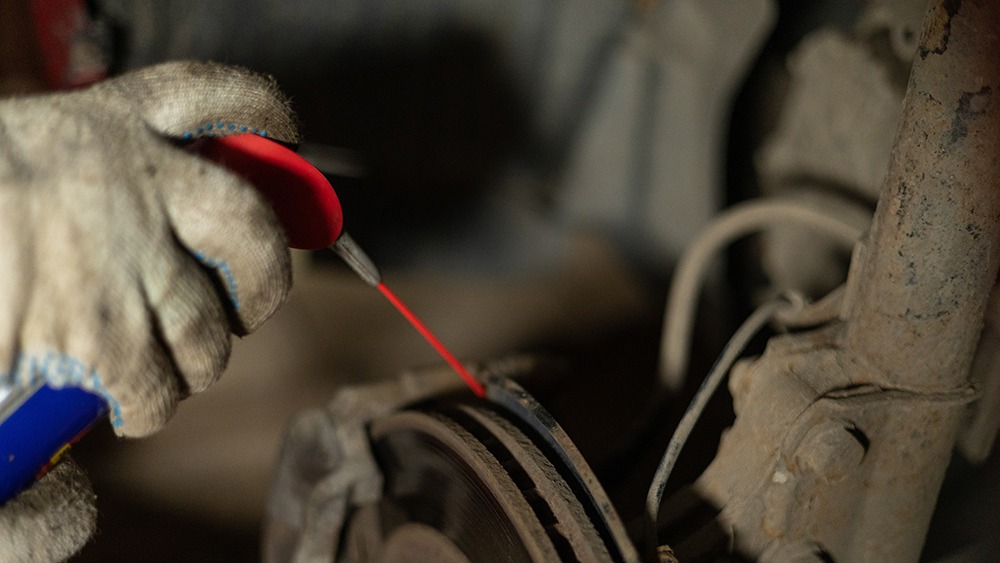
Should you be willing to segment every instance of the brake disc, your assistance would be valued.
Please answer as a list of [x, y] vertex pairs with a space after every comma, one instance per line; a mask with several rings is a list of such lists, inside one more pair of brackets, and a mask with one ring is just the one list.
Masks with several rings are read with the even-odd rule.
[[489, 406], [457, 404], [435, 410], [398, 412], [375, 422], [371, 429], [373, 448], [386, 480], [382, 501], [355, 510], [347, 529], [341, 561], [382, 561], [399, 563], [413, 561], [576, 561], [601, 562], [613, 560], [583, 506], [557, 468], [521, 430]]

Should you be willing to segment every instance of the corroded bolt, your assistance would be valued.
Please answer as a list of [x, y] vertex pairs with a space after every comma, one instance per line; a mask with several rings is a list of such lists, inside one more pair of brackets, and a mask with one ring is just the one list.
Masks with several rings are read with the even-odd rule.
[[836, 421], [829, 421], [817, 425], [808, 431], [796, 452], [796, 458], [802, 471], [808, 472], [831, 481], [839, 480], [861, 464], [869, 445], [867, 435], [853, 424], [846, 424]]

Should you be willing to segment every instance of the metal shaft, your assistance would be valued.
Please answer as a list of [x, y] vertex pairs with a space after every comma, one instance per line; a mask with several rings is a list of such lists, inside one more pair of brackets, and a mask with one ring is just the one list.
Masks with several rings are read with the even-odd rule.
[[1000, 98], [1000, 18], [1000, 2], [993, 0], [931, 0], [904, 102], [904, 111], [870, 235], [853, 259], [842, 321], [813, 331], [771, 339], [763, 356], [730, 375], [737, 421], [723, 438], [717, 456], [694, 486], [698, 494], [719, 509], [718, 526], [731, 532], [737, 550], [763, 561], [817, 560], [876, 562], [917, 562], [966, 406], [975, 396], [969, 385], [969, 372], [1000, 263]]
[[982, 324], [987, 299], [995, 282], [1000, 257], [1000, 3], [989, 0], [935, 0], [928, 11], [905, 98], [904, 112], [861, 270], [845, 344], [878, 368], [876, 385], [922, 391], [947, 390], [964, 385]]

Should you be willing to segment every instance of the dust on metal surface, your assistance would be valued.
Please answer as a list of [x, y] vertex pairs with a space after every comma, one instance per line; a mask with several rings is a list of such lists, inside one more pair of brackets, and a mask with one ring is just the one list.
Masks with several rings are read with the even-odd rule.
[[977, 397], [967, 378], [1000, 262], [1000, 110], [993, 98], [1000, 89], [1000, 33], [1000, 6], [997, 2], [942, 0], [931, 3], [908, 86], [903, 113], [870, 236], [856, 248], [840, 321], [812, 332], [773, 339], [764, 355], [730, 380], [738, 418], [721, 443], [717, 457], [695, 485], [696, 492], [722, 509], [719, 518], [734, 533], [737, 549], [751, 557], [778, 560], [793, 552], [826, 561], [917, 561], [965, 406]]

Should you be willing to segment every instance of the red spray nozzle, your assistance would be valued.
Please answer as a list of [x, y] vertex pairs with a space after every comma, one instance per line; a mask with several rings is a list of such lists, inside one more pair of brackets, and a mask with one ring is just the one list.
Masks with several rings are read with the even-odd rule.
[[449, 364], [477, 396], [485, 397], [485, 389], [426, 326], [381, 280], [381, 274], [368, 257], [343, 230], [343, 219], [340, 203], [331, 185], [324, 175], [302, 157], [275, 141], [253, 134], [242, 135], [202, 139], [198, 150], [200, 154], [245, 178], [261, 193], [271, 206], [283, 227], [290, 247], [309, 250], [330, 248], [343, 258], [365, 282], [379, 290]]
[[272, 208], [283, 228], [290, 248], [317, 250], [333, 244], [342, 234], [343, 218], [339, 200], [330, 183], [321, 172], [296, 153], [277, 142], [254, 134], [242, 134], [231, 136], [202, 139], [198, 150], [200, 154], [243, 177], [259, 191]]

